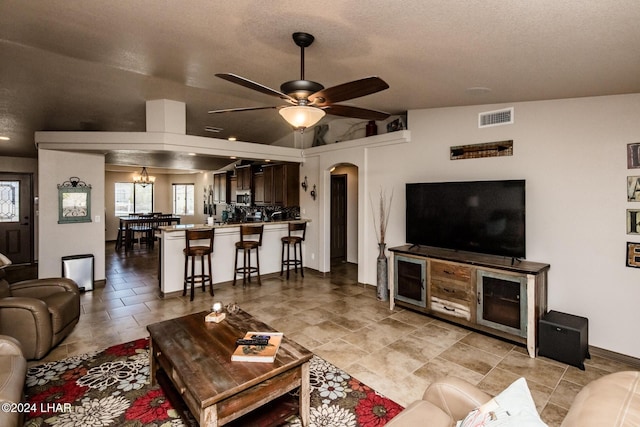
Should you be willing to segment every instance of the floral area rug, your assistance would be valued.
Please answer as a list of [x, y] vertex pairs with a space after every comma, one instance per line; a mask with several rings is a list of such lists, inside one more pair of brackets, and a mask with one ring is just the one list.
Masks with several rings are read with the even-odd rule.
[[[85, 354], [33, 367], [28, 370], [26, 381], [26, 396], [28, 404], [25, 425], [31, 427], [41, 426], [88, 427], [112, 426], [145, 427], [172, 427], [198, 425], [183, 404], [171, 397], [170, 387], [166, 393], [160, 385], [151, 386], [150, 378], [148, 339], [141, 339], [108, 348], [104, 351]], [[402, 407], [321, 358], [314, 356], [310, 363], [311, 399], [310, 426], [344, 427], [371, 427], [382, 426], [401, 411]], [[260, 421], [254, 425], [279, 425], [295, 427], [302, 426], [296, 415], [270, 424]], [[237, 425], [249, 425], [248, 421]]]

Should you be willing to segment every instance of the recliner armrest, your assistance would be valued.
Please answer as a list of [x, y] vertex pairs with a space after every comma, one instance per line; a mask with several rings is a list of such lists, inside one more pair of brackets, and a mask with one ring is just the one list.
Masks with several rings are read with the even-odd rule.
[[450, 427], [454, 422], [451, 417], [434, 404], [423, 400], [418, 400], [413, 402], [385, 425], [388, 427], [418, 427], [422, 426], [435, 427]]
[[72, 292], [79, 295], [80, 293], [77, 284], [72, 279], [66, 278], [47, 278], [43, 279], [27, 280], [11, 284], [10, 287], [12, 296], [28, 297], [35, 298], [42, 298], [57, 292]]
[[23, 356], [22, 348], [20, 342], [16, 339], [10, 336], [6, 335], [0, 335], [0, 355], [13, 355], [18, 356], [16, 355]]
[[456, 421], [464, 419], [470, 411], [490, 400], [492, 396], [482, 391], [475, 386], [459, 378], [450, 376], [431, 384], [424, 393], [423, 399], [439, 407]]
[[52, 320], [47, 304], [43, 301], [36, 298], [14, 297], [0, 298], [0, 334], [7, 335], [15, 338], [20, 342], [23, 354], [26, 359], [38, 359], [44, 356], [51, 348], [53, 336]]

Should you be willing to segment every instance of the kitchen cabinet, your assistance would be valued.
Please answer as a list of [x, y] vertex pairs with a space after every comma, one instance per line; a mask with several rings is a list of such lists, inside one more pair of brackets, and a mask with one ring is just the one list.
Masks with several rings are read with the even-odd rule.
[[236, 167], [237, 185], [237, 190], [251, 190], [251, 180], [252, 176], [251, 171], [251, 165]]
[[264, 191], [264, 201], [265, 205], [274, 205], [273, 190], [273, 175], [274, 169], [272, 165], [263, 167], [263, 175], [264, 181], [263, 179]]
[[214, 203], [230, 203], [231, 201], [230, 180], [227, 172], [222, 173], [218, 173], [214, 174], [213, 179], [213, 199]]
[[237, 176], [233, 175], [232, 175], [228, 178], [229, 182], [230, 196], [231, 197], [228, 203], [232, 203], [235, 202], [236, 193], [237, 189]]
[[265, 193], [264, 176], [264, 172], [256, 172], [253, 174], [254, 196], [254, 203], [260, 205], [265, 204]]
[[[275, 164], [273, 165], [267, 165], [263, 166], [261, 179], [263, 196], [263, 204], [268, 205], [274, 205], [284, 207], [288, 207], [299, 206], [299, 164]], [[255, 191], [258, 192], [258, 185], [254, 185]], [[258, 203], [257, 195], [256, 197], [256, 203]]]

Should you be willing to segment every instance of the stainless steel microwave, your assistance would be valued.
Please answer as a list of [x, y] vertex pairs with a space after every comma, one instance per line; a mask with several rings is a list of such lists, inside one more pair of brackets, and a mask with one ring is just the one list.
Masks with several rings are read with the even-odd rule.
[[251, 194], [250, 190], [238, 190], [236, 193], [236, 205], [241, 206], [251, 206], [252, 202], [251, 198]]

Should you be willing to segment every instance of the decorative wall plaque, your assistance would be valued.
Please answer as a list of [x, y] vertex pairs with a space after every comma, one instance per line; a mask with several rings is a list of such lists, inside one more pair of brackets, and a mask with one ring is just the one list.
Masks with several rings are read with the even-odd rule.
[[513, 156], [513, 140], [502, 141], [485, 143], [450, 147], [450, 160], [466, 159], [491, 157], [506, 156]]
[[87, 184], [78, 177], [70, 177], [69, 180], [58, 185], [59, 205], [59, 224], [70, 223], [91, 222], [91, 185]]
[[627, 242], [627, 255], [626, 266], [631, 267], [640, 268], [640, 243], [631, 242]]

